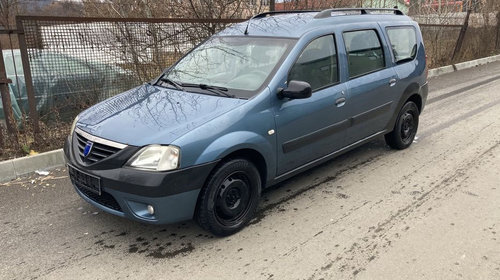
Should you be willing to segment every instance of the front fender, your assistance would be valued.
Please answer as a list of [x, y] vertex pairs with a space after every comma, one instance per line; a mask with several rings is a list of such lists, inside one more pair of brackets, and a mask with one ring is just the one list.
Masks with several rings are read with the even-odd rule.
[[[268, 179], [274, 177], [276, 168], [275, 157], [275, 153], [270, 139], [268, 139], [254, 132], [246, 131], [236, 131], [222, 136], [218, 138], [207, 146], [207, 147], [196, 160], [195, 164], [200, 164], [215, 160], [216, 159], [221, 159], [234, 152], [245, 149], [250, 149], [260, 153], [266, 162]], [[274, 136], [268, 136], [273, 138]]]

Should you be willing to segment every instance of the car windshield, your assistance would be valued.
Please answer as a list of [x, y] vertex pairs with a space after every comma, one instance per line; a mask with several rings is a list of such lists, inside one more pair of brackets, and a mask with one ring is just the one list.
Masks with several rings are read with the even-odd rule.
[[[285, 54], [290, 48], [294, 40], [289, 39], [273, 38], [247, 37], [213, 37], [192, 51], [183, 58], [165, 74], [164, 78], [174, 82], [181, 86], [187, 86], [184, 90], [193, 91], [206, 90], [206, 86], [223, 88], [232, 96], [246, 98], [253, 96], [269, 77]], [[200, 91], [209, 94], [213, 94], [213, 91]], [[203, 85], [196, 89], [195, 85]]]

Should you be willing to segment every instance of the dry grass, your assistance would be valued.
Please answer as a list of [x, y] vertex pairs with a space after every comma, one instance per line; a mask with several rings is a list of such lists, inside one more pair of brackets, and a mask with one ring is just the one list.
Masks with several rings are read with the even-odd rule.
[[497, 27], [493, 27], [475, 28], [469, 28], [466, 33], [464, 40], [464, 44], [461, 51], [454, 62], [454, 63], [466, 61], [485, 57], [493, 55], [500, 53], [500, 48], [496, 47], [497, 41], [496, 36], [498, 36]]
[[423, 26], [421, 27], [428, 57], [429, 67], [434, 68], [470, 60], [486, 57], [500, 53], [500, 25], [495, 26], [487, 25], [483, 27], [473, 27], [469, 26], [465, 35], [461, 49], [453, 61], [452, 58], [461, 29], [460, 27], [433, 27]]
[[20, 128], [16, 135], [8, 135], [4, 126], [0, 124], [0, 134], [2, 134], [3, 142], [4, 142], [0, 149], [0, 161], [8, 159], [26, 156], [32, 152], [36, 153], [50, 151], [56, 149], [62, 148], [64, 141], [68, 135], [71, 123], [58, 122], [47, 125], [40, 121], [40, 128], [41, 132], [38, 134], [36, 139], [30, 124]]

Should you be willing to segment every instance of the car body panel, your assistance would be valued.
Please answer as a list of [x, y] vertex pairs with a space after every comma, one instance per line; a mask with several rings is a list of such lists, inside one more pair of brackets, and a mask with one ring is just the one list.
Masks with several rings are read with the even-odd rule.
[[[119, 204], [121, 209], [117, 210], [108, 207], [94, 200], [75, 186], [74, 187], [76, 192], [86, 201], [92, 205], [106, 212], [122, 217], [126, 217], [140, 222], [154, 224], [165, 224], [188, 220], [193, 217], [198, 196], [200, 189], [197, 189], [173, 195], [161, 197], [145, 197], [141, 195], [135, 195], [128, 193], [115, 190], [107, 190], [107, 192], [115, 198]], [[156, 215], [150, 215], [147, 211], [148, 204], [154, 207]]]
[[340, 84], [316, 91], [310, 98], [290, 100], [284, 99], [275, 101], [275, 116], [277, 131], [277, 175], [281, 174], [295, 168], [335, 150], [340, 149], [344, 143], [347, 114], [343, 106], [338, 108], [335, 104], [336, 99], [340, 98], [346, 90], [345, 84]]
[[[246, 102], [245, 100], [198, 94], [144, 84], [100, 103], [83, 112], [79, 116], [78, 127], [91, 134], [121, 143], [139, 146], [157, 143], [171, 143], [177, 138], [220, 115]], [[122, 125], [126, 123], [126, 130]]]
[[[76, 142], [68, 143], [64, 150], [67, 160], [77, 168], [102, 178], [103, 190], [119, 201], [122, 211], [118, 213], [101, 205], [88, 197], [77, 188], [78, 193], [93, 204], [111, 213], [146, 222], [165, 223], [191, 218], [194, 213], [200, 189], [220, 163], [243, 151], [263, 160], [259, 169], [265, 171], [264, 186], [269, 186], [363, 144], [392, 130], [399, 110], [409, 98], [416, 96], [421, 100], [421, 110], [425, 105], [427, 94], [425, 51], [418, 25], [407, 16], [395, 15], [365, 15], [337, 16], [315, 19], [316, 12], [264, 17], [233, 25], [213, 36], [243, 36], [295, 38], [294, 44], [255, 95], [247, 99], [232, 98], [182, 91], [145, 84], [94, 106], [80, 114], [77, 127], [91, 135], [129, 145], [125, 149], [100, 162], [88, 165], [78, 159], [78, 152], [71, 148]], [[279, 98], [278, 93], [287, 86], [289, 71], [305, 47], [314, 39], [329, 34], [334, 35], [337, 51], [339, 83], [319, 89], [306, 99]], [[363, 29], [377, 29], [385, 57], [385, 68], [350, 80], [348, 61], [342, 32]], [[160, 173], [139, 171], [126, 166], [126, 161], [142, 147], [150, 144], [173, 145], [181, 149], [179, 169]], [[416, 59], [400, 65], [395, 64], [385, 27], [408, 25], [416, 27], [418, 46]], [[149, 203], [158, 208], [157, 218], [150, 219], [144, 207]], [[345, 98], [344, 104], [335, 104], [339, 98]], [[243, 35], [248, 25], [248, 35]], [[149, 175], [150, 179], [140, 179]]]
[[258, 18], [232, 25], [216, 34], [218, 36], [238, 36], [244, 34], [248, 24], [248, 36], [255, 36], [281, 37], [292, 38], [301, 38], [307, 33], [326, 26], [336, 26], [332, 30], [342, 26], [347, 26], [358, 23], [396, 22], [407, 22], [412, 20], [408, 17], [403, 15], [392, 15], [388, 14], [380, 15], [375, 14], [339, 16], [335, 16], [323, 18], [314, 18], [318, 12], [306, 12], [308, 13], [287, 14]]
[[271, 96], [267, 87], [264, 91], [248, 101], [242, 106], [237, 107], [229, 111], [210, 122], [204, 124], [176, 139], [172, 144], [183, 148], [181, 159], [181, 167], [205, 163], [217, 159], [221, 159], [235, 151], [243, 149], [249, 149], [258, 152], [261, 156], [265, 158], [269, 177], [275, 175], [275, 154], [276, 136], [268, 132], [275, 129], [274, 115], [270, 103]]

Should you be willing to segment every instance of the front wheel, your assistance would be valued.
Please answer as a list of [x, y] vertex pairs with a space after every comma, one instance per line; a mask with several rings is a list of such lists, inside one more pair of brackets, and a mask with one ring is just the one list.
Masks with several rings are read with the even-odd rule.
[[385, 139], [387, 144], [392, 148], [401, 150], [409, 147], [412, 143], [416, 135], [418, 127], [419, 119], [419, 111], [417, 106], [414, 102], [410, 101], [403, 106], [398, 115], [393, 131], [385, 135]]
[[242, 229], [248, 223], [255, 213], [259, 200], [261, 188], [261, 179], [258, 171], [254, 164], [245, 159], [234, 159], [224, 163], [212, 173], [205, 186], [201, 191], [198, 208], [197, 207], [196, 219], [200, 226], [205, 229], [218, 236], [225, 236], [230, 235]]

